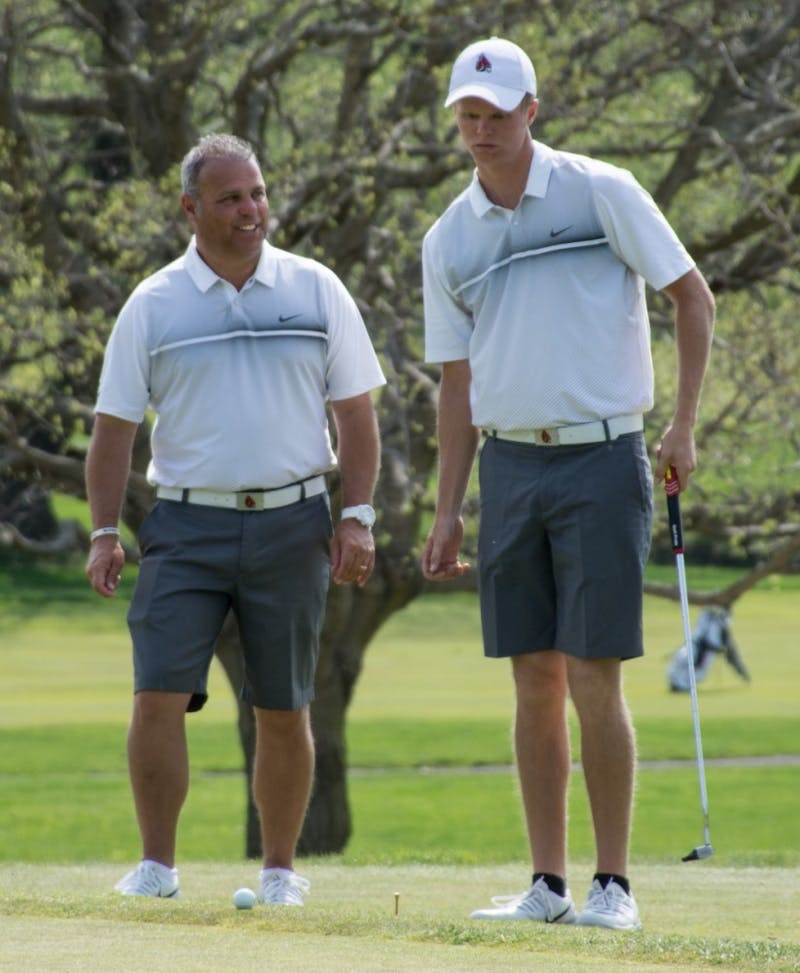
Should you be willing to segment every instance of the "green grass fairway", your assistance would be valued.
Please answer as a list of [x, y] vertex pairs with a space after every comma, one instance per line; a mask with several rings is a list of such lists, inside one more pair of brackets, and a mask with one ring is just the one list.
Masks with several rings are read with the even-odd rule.
[[[459, 595], [421, 598], [389, 621], [369, 649], [347, 721], [354, 833], [345, 853], [348, 862], [498, 863], [524, 858], [526, 851], [510, 745], [512, 694], [508, 663], [481, 657], [476, 598]], [[0, 602], [4, 678], [0, 683], [0, 799], [6, 827], [0, 828], [0, 861], [60, 862], [129, 861], [137, 842], [126, 773], [125, 732], [130, 706], [130, 656], [124, 618], [132, 578], [113, 603], [94, 597], [79, 572], [50, 566], [0, 571], [0, 591], [12, 593]], [[709, 866], [800, 865], [800, 834], [796, 806], [800, 728], [797, 694], [800, 659], [796, 651], [796, 591], [768, 584], [744, 598], [735, 616], [735, 630], [754, 679], [746, 685], [720, 660], [699, 692], [715, 854]], [[689, 698], [666, 690], [665, 668], [681, 629], [678, 604], [650, 598], [646, 607], [647, 656], [625, 666], [628, 695], [635, 716], [641, 759], [631, 863], [675, 862], [702, 838]], [[219, 666], [213, 666], [207, 709], [188, 720], [193, 776], [180, 834], [183, 861], [237, 860], [243, 848], [245, 788], [236, 733], [234, 699]], [[570, 796], [570, 851], [577, 861], [592, 856], [591, 829], [580, 771], [575, 772]], [[781, 754], [786, 763], [757, 763]], [[487, 836], [484, 822], [495, 822]]]
[[[647, 657], [624, 667], [641, 757], [630, 872], [645, 924], [642, 934], [470, 921], [467, 914], [497, 894], [521, 891], [531, 880], [510, 745], [512, 693], [508, 663], [483, 660], [474, 596], [423, 597], [391, 619], [371, 645], [348, 717], [350, 788], [354, 833], [344, 855], [298, 863], [314, 887], [305, 910], [236, 912], [229, 901], [234, 888], [256, 882], [256, 864], [242, 861], [245, 789], [232, 694], [218, 665], [212, 669], [208, 708], [188, 721], [193, 774], [179, 839], [183, 897], [175, 902], [124, 900], [110, 890], [136, 857], [138, 846], [125, 765], [125, 730], [130, 708], [130, 655], [124, 618], [133, 572], [113, 603], [94, 598], [75, 568], [0, 564], [0, 821], [0, 969], [31, 971], [253, 971], [277, 965], [317, 973], [364, 971], [632, 971], [771, 971], [800, 973], [800, 827], [797, 809], [800, 739], [797, 579], [780, 579], [748, 594], [737, 608], [734, 628], [754, 680], [746, 685], [720, 660], [699, 691], [715, 856], [707, 862], [681, 864], [678, 859], [702, 839], [689, 697], [667, 692], [665, 672], [669, 656], [681, 639], [679, 605], [650, 598], [646, 606]], [[570, 883], [579, 902], [593, 871], [591, 831], [580, 769], [575, 770], [570, 797]], [[394, 917], [394, 894], [400, 891], [400, 916]]]
[[[525, 864], [485, 867], [428, 866], [356, 867], [309, 860], [303, 869], [313, 885], [304, 909], [235, 911], [230, 901], [234, 889], [258, 880], [253, 864], [191, 864], [182, 869], [182, 897], [176, 901], [124, 899], [110, 891], [121, 872], [106, 865], [60, 867], [21, 865], [0, 865], [1, 968], [40, 973], [97, 970], [107, 973], [145, 973], [167, 970], [219, 973], [281, 968], [321, 973], [421, 973], [470, 973], [535, 970], [547, 973], [588, 973], [599, 970], [638, 973], [725, 971], [787, 973], [800, 969], [800, 877], [795, 869], [705, 869], [701, 864], [652, 867], [643, 872], [637, 883], [644, 927], [640, 934], [524, 923], [477, 922], [468, 918], [470, 910], [488, 903], [491, 894], [519, 891], [528, 881]], [[581, 900], [585, 890], [574, 882], [573, 891]], [[395, 916], [395, 893], [399, 891], [399, 914]]]

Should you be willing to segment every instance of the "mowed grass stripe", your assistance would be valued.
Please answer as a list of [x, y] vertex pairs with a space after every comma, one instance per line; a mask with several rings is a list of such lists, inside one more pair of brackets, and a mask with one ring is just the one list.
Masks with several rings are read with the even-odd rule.
[[[501, 866], [347, 866], [324, 859], [304, 862], [313, 889], [305, 909], [235, 911], [229, 900], [234, 887], [255, 882], [254, 864], [189, 863], [182, 870], [182, 898], [168, 901], [125, 900], [109, 891], [119, 872], [112, 867], [0, 866], [0, 913], [4, 914], [2, 957], [13, 962], [13, 969], [41, 971], [96, 968], [112, 973], [161, 969], [167, 956], [170, 969], [253, 971], [280, 957], [281, 966], [321, 973], [386, 970], [437, 973], [535, 969], [558, 973], [607, 970], [653, 973], [660, 971], [797, 971], [800, 963], [800, 936], [792, 909], [800, 893], [798, 872], [788, 869], [716, 869], [678, 865], [651, 867], [635, 875], [645, 930], [635, 934], [528, 923], [477, 923], [466, 916], [495, 892], [518, 890], [526, 875], [523, 862]], [[583, 898], [587, 869], [572, 865], [573, 892]], [[743, 887], [751, 891], [749, 909], [741, 909]], [[400, 894], [400, 915], [394, 913], [395, 892]]]
[[[445, 863], [505, 862], [526, 857], [527, 849], [515, 775], [511, 770], [489, 774], [450, 769], [447, 773], [395, 769], [364, 775], [353, 773], [348, 784], [354, 830], [341, 860], [360, 864], [428, 862]], [[125, 768], [114, 771], [8, 775], [0, 778], [4, 826], [0, 833], [0, 861], [60, 862], [129, 861], [136, 853], [138, 842]], [[713, 842], [717, 850], [712, 865], [800, 865], [800, 838], [796, 808], [797, 767], [711, 767], [707, 768]], [[689, 767], [644, 771], [639, 775], [632, 847], [632, 863], [678, 861], [702, 836], [696, 772]], [[187, 860], [238, 860], [244, 853], [246, 785], [243, 774], [196, 771], [181, 819], [179, 856]], [[570, 794], [570, 852], [575, 858], [588, 861], [593, 855], [592, 832], [581, 772], [574, 772]]]

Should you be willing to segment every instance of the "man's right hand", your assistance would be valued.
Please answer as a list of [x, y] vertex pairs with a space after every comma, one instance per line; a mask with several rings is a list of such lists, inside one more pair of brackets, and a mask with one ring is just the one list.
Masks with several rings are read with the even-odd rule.
[[470, 563], [459, 561], [458, 554], [463, 537], [463, 520], [459, 517], [454, 522], [451, 529], [435, 523], [423, 548], [422, 567], [424, 577], [429, 580], [441, 581], [463, 576], [470, 568]]
[[125, 558], [123, 549], [115, 535], [96, 538], [91, 544], [86, 567], [86, 573], [94, 590], [103, 597], [110, 598], [115, 596]]

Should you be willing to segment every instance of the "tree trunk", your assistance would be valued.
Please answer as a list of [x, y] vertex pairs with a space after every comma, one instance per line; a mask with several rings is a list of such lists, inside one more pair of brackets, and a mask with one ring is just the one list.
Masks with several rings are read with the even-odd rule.
[[364, 652], [372, 636], [387, 616], [379, 578], [363, 588], [331, 586], [317, 670], [315, 699], [311, 708], [316, 756], [315, 784], [298, 847], [299, 854], [323, 854], [340, 852], [345, 848], [353, 830], [347, 788], [346, 710], [352, 699], [354, 687], [361, 671]]
[[252, 784], [256, 731], [256, 726], [252, 708], [241, 700], [240, 692], [244, 676], [244, 666], [240, 647], [238, 626], [234, 613], [230, 611], [215, 646], [215, 652], [228, 679], [237, 702], [237, 727], [244, 760], [246, 796], [246, 810], [245, 857], [250, 858], [260, 858], [262, 850], [258, 815], [252, 794]]
[[[394, 612], [414, 598], [421, 588], [421, 578], [416, 570], [399, 574], [385, 570], [388, 562], [379, 553], [375, 573], [363, 590], [352, 586], [331, 586], [321, 642], [315, 689], [316, 697], [311, 707], [311, 717], [315, 743], [316, 766], [313, 792], [297, 850], [300, 855], [337, 853], [343, 851], [351, 835], [352, 825], [347, 786], [346, 716], [367, 646], [380, 625]], [[255, 722], [251, 708], [238, 698], [244, 674], [236, 622], [231, 612], [218, 640], [215, 650], [237, 699], [239, 737], [243, 751], [247, 798], [245, 856], [258, 859], [262, 852], [257, 811], [252, 798], [252, 777], [255, 743]]]
[[0, 480], [0, 523], [17, 528], [22, 536], [35, 541], [43, 541], [56, 537], [59, 531], [59, 524], [53, 513], [48, 492], [40, 485], [2, 476]]

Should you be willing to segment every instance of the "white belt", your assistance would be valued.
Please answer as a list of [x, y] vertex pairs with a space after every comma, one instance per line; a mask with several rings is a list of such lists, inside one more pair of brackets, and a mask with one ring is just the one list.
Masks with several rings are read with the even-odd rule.
[[577, 424], [525, 430], [499, 430], [491, 429], [485, 430], [488, 434], [499, 439], [544, 446], [577, 445], [612, 441], [624, 434], [642, 431], [644, 427], [643, 415], [633, 414], [614, 417], [607, 420], [601, 420]]
[[157, 498], [192, 504], [228, 508], [243, 511], [257, 511], [282, 507], [295, 503], [305, 498], [320, 495], [326, 491], [326, 481], [322, 474], [303, 481], [274, 489], [260, 489], [232, 492], [223, 492], [197, 488], [157, 487], [156, 494]]

